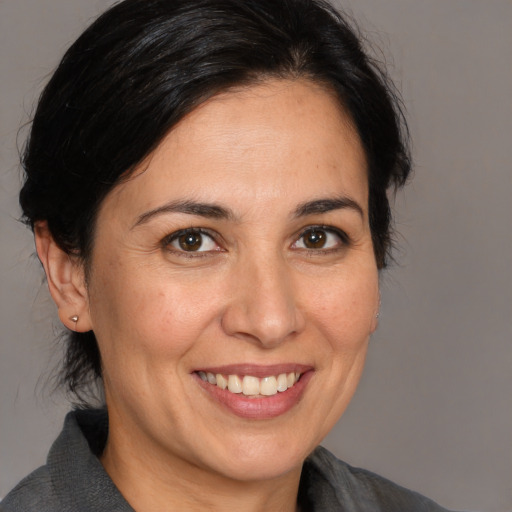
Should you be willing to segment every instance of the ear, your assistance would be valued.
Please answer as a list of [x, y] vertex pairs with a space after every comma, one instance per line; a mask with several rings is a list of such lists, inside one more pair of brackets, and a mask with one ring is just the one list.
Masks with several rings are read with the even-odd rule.
[[88, 295], [85, 283], [85, 275], [83, 266], [77, 257], [67, 253], [58, 246], [51, 234], [46, 221], [40, 221], [35, 224], [34, 230], [35, 234], [35, 242], [38, 256], [45, 270], [50, 293], [57, 306], [59, 317], [62, 323], [71, 330], [79, 332], [86, 332], [92, 330], [92, 325], [89, 312]]
[[379, 318], [379, 313], [377, 312], [372, 319], [371, 325], [370, 328], [370, 335], [372, 335], [376, 330], [378, 326]]
[[372, 319], [370, 327], [370, 335], [374, 333], [376, 330], [378, 326], [380, 313], [381, 305], [381, 296], [379, 291], [378, 296], [378, 305]]

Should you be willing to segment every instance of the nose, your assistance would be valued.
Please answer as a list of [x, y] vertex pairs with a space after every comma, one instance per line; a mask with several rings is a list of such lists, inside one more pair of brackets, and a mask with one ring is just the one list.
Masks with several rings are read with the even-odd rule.
[[266, 348], [274, 347], [303, 330], [305, 323], [304, 315], [298, 301], [296, 286], [293, 285], [290, 270], [285, 263], [277, 258], [272, 263], [268, 259], [259, 262], [253, 260], [247, 265], [240, 265], [232, 275], [232, 294], [228, 305], [223, 313], [222, 320], [222, 326], [225, 332], [229, 335], [255, 342]]

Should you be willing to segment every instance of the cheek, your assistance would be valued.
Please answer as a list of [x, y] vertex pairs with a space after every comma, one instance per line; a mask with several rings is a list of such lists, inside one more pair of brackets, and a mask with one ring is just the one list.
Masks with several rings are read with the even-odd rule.
[[330, 341], [331, 349], [338, 351], [356, 351], [365, 343], [375, 327], [375, 319], [378, 308], [379, 294], [377, 273], [362, 274], [358, 279], [355, 275], [341, 276], [337, 279], [333, 279], [324, 289], [309, 294], [309, 299], [316, 324], [322, 331], [326, 339]]
[[[129, 268], [122, 265], [118, 265], [107, 273], [96, 274], [91, 301], [91, 315], [93, 319], [94, 329], [106, 366], [110, 359], [114, 359], [117, 367], [121, 361], [145, 364], [148, 360], [180, 355], [189, 350], [216, 315], [216, 301], [211, 286], [202, 286], [166, 273], [140, 267]], [[93, 293], [97, 289], [101, 293]]]

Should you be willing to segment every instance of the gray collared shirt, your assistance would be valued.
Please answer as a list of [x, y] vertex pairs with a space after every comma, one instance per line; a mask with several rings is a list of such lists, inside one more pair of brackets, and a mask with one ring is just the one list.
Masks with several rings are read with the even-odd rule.
[[[46, 464], [32, 473], [18, 484], [0, 504], [1, 512], [86, 512], [101, 511], [134, 512], [105, 471], [98, 458], [102, 451], [108, 435], [108, 418], [105, 409], [71, 411], [67, 416], [61, 433], [50, 449]], [[304, 463], [299, 490], [299, 502], [302, 512], [328, 512], [333, 511], [356, 512], [448, 512], [437, 504], [415, 492], [410, 491], [368, 471], [352, 467], [337, 459], [323, 447], [318, 447]]]

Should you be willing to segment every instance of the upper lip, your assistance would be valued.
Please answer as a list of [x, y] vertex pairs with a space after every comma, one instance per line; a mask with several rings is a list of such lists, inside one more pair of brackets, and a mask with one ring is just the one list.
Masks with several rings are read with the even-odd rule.
[[266, 365], [244, 364], [235, 364], [197, 368], [195, 372], [201, 372], [226, 375], [234, 375], [243, 376], [248, 375], [260, 378], [263, 378], [269, 376], [274, 376], [285, 373], [297, 372], [301, 374], [313, 369], [312, 365], [307, 365], [295, 363], [289, 363]]

